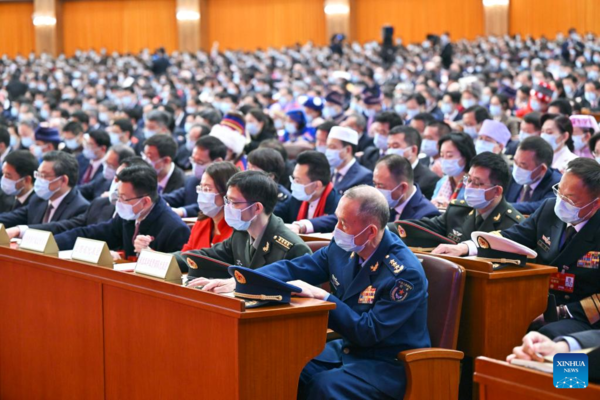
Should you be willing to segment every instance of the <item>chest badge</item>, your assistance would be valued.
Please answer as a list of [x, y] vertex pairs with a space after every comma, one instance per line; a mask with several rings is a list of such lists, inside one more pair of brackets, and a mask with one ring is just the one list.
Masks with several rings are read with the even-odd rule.
[[332, 282], [336, 287], [339, 286], [339, 282], [337, 278], [336, 279], [335, 275], [332, 274]]
[[359, 304], [373, 304], [376, 290], [377, 289], [371, 286], [368, 286], [360, 295], [358, 301]]

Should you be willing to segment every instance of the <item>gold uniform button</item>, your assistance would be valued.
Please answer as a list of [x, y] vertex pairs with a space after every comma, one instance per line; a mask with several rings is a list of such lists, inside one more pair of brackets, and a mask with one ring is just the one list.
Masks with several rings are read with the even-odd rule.
[[570, 299], [570, 296], [569, 295], [565, 295], [565, 299], [568, 300]]
[[343, 351], [343, 353], [347, 355], [348, 354], [350, 353], [350, 349], [348, 348], [344, 348]]

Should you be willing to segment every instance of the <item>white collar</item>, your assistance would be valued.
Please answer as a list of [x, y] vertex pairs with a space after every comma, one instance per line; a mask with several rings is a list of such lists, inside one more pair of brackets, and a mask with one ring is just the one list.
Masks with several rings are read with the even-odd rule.
[[163, 192], [167, 185], [169, 180], [173, 173], [175, 168], [175, 163], [173, 162], [171, 162], [171, 166], [169, 172], [162, 180], [158, 182], [158, 186], [161, 187], [162, 187]]
[[336, 170], [336, 173], [338, 173], [342, 176], [345, 176], [350, 168], [353, 166], [356, 161], [356, 159], [354, 156], [342, 169], [338, 170]]
[[59, 206], [65, 197], [69, 194], [72, 189], [70, 189], [66, 192], [60, 197], [54, 200], [49, 201], [52, 206], [53, 206], [53, 210], [56, 211], [56, 210]]
[[407, 204], [409, 203], [412, 198], [416, 193], [417, 190], [416, 189], [415, 185], [412, 186], [413, 190], [412, 193], [404, 202], [400, 204], [395, 207], [395, 211], [396, 211], [398, 216], [401, 216], [402, 213]]

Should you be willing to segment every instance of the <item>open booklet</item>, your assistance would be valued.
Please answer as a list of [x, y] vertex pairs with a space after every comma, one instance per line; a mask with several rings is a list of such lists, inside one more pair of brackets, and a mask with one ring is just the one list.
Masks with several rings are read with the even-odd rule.
[[[517, 359], [512, 359], [511, 364], [513, 365], [525, 367], [547, 373], [553, 373], [553, 356], [545, 356], [543, 362], [534, 361]], [[587, 354], [597, 349], [597, 347], [593, 348], [578, 350], [570, 353], [578, 353]]]

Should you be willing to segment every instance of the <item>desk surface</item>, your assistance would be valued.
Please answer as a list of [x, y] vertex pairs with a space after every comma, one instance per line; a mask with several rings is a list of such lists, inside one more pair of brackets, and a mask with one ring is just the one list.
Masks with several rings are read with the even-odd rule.
[[244, 310], [244, 302], [234, 298], [209, 293], [132, 274], [28, 252], [1, 247], [0, 252], [0, 399], [40, 398], [73, 399], [133, 399], [166, 398], [191, 399], [201, 397], [237, 399], [274, 398], [294, 398], [299, 375], [305, 364], [321, 352], [325, 344], [328, 313], [336, 304], [310, 299], [293, 299], [292, 304]]
[[552, 374], [544, 373], [531, 369], [512, 365], [505, 362], [483, 357], [476, 358], [474, 381], [479, 383], [480, 400], [529, 400], [533, 399], [548, 400], [584, 399], [588, 400], [600, 398], [600, 385], [591, 384], [587, 389], [555, 389]]

